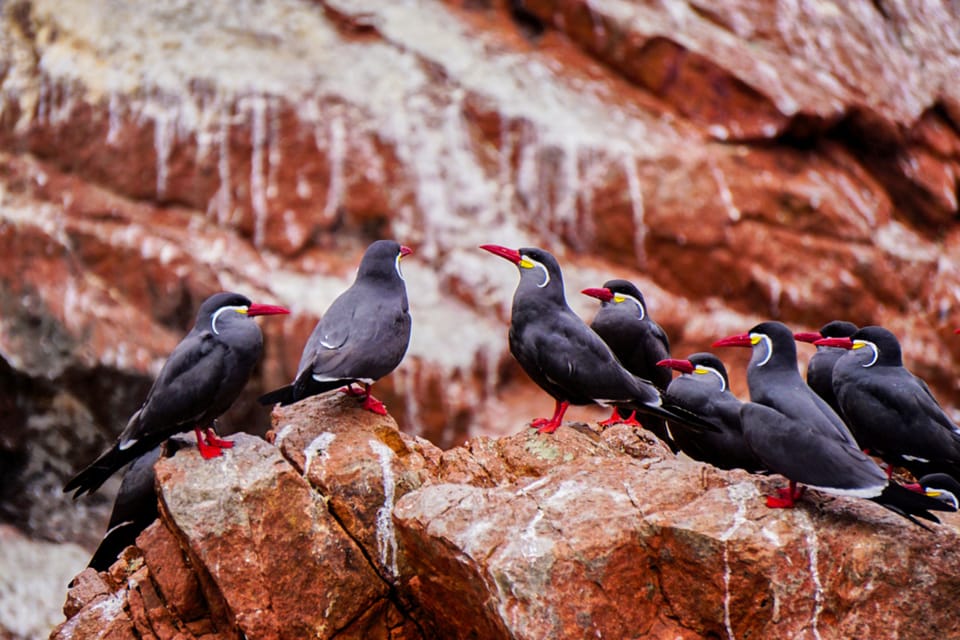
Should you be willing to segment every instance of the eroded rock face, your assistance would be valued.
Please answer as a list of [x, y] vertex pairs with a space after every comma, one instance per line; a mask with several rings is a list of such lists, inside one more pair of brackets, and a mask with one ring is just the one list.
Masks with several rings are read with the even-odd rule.
[[[679, 356], [706, 349], [713, 339], [773, 318], [806, 330], [837, 318], [887, 326], [900, 335], [907, 361], [955, 411], [960, 357], [956, 218], [960, 153], [959, 16], [954, 4], [856, 1], [842, 3], [573, 0], [509, 2], [221, 0], [189, 6], [144, 0], [115, 6], [89, 0], [11, 0], [0, 8], [0, 320], [0, 411], [8, 421], [0, 436], [0, 516], [39, 537], [93, 543], [91, 532], [102, 530], [111, 493], [73, 508], [57, 487], [116, 436], [206, 295], [223, 288], [290, 306], [295, 315], [267, 323], [265, 363], [221, 428], [263, 432], [269, 420], [253, 400], [260, 391], [290, 381], [314, 321], [351, 279], [363, 248], [375, 237], [394, 236], [418, 251], [404, 266], [415, 325], [404, 365], [376, 387], [403, 428], [446, 449], [472, 436], [504, 434], [508, 416], [540, 416], [551, 408], [506, 353], [506, 318], [515, 275], [507, 265], [475, 250], [480, 243], [546, 247], [560, 256], [572, 305], [589, 317], [596, 304], [574, 292], [618, 276], [637, 282]], [[743, 394], [742, 355], [729, 355], [733, 389]]]
[[51, 637], [129, 637], [208, 638], [449, 638], [635, 637], [639, 638], [856, 637], [943, 638], [960, 634], [960, 623], [950, 606], [960, 585], [960, 517], [952, 513], [928, 532], [868, 501], [826, 497], [812, 490], [794, 510], [767, 510], [763, 498], [780, 480], [721, 470], [674, 455], [651, 436], [621, 424], [601, 432], [570, 422], [550, 436], [527, 429], [500, 439], [481, 438], [445, 452], [397, 430], [394, 421], [358, 409], [356, 400], [332, 394], [275, 411], [271, 444], [243, 434], [221, 460], [205, 461], [189, 447], [156, 465], [162, 515], [106, 573], [84, 572], [76, 578], [64, 608], [68, 619]]

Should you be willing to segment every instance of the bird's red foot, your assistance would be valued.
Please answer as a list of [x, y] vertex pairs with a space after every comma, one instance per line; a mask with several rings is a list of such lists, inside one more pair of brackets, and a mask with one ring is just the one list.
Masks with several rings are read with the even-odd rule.
[[602, 421], [598, 422], [598, 426], [605, 427], [611, 426], [617, 424], [623, 424], [635, 427], [642, 427], [642, 425], [636, 418], [636, 411], [632, 411], [629, 417], [623, 419], [615, 407], [610, 417]]
[[548, 434], [553, 433], [560, 427], [563, 421], [557, 420], [556, 421], [549, 419], [542, 418], [531, 422], [531, 427], [535, 427], [539, 433], [544, 433]]
[[197, 441], [198, 450], [203, 458], [208, 460], [222, 455], [222, 449], [220, 446], [213, 444], [209, 444], [204, 441], [204, 436], [199, 427], [195, 427], [195, 433]]
[[368, 393], [365, 398], [362, 407], [364, 409], [379, 415], [387, 415], [387, 409], [383, 403]]
[[223, 449], [228, 449], [234, 447], [234, 442], [232, 441], [219, 438], [213, 428], [208, 428], [206, 431], [206, 443], [212, 447], [217, 447]]
[[791, 497], [782, 498], [771, 496], [766, 497], [766, 506], [769, 508], [792, 508], [795, 506], [795, 502]]
[[766, 500], [767, 507], [772, 508], [791, 508], [795, 506], [795, 502], [805, 493], [806, 486], [799, 486], [794, 482], [791, 481], [789, 487], [777, 488], [778, 497], [768, 496]]

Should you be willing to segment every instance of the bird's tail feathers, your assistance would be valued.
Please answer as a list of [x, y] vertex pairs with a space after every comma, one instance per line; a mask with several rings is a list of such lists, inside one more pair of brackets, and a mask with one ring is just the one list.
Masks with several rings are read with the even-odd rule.
[[880, 495], [871, 499], [887, 509], [895, 512], [921, 527], [928, 529], [924, 524], [915, 519], [920, 518], [936, 523], [941, 521], [929, 511], [956, 512], [956, 508], [947, 503], [919, 492], [913, 491], [891, 481]]
[[114, 473], [143, 452], [143, 447], [135, 446], [121, 450], [116, 442], [112, 447], [67, 482], [63, 489], [64, 493], [75, 491], [72, 499], [76, 499], [85, 494], [92, 494]]
[[274, 390], [261, 395], [258, 399], [259, 403], [266, 406], [271, 406], [278, 403], [284, 406], [291, 404], [295, 401], [294, 396], [294, 386], [291, 384]]

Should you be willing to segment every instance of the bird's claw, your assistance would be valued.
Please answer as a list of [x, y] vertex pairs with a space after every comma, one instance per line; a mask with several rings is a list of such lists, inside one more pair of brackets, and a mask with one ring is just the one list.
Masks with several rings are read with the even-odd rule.
[[219, 438], [213, 428], [208, 428], [206, 431], [206, 444], [212, 447], [223, 449], [228, 449], [234, 447], [234, 442], [226, 439]]

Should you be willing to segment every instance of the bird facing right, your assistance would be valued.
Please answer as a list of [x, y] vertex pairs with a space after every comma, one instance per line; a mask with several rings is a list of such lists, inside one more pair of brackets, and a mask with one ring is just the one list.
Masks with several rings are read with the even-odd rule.
[[[371, 244], [364, 253], [354, 283], [336, 298], [319, 321], [305, 345], [295, 378], [292, 383], [262, 395], [259, 400], [264, 405], [280, 404], [285, 405], [341, 387], [349, 394], [363, 398], [363, 408], [381, 415], [386, 415], [386, 407], [370, 393], [371, 384], [394, 370], [402, 360], [410, 342], [411, 322], [405, 284], [400, 265], [402, 258], [412, 253], [411, 249], [391, 240], [378, 240]], [[353, 389], [353, 383], [362, 383], [363, 389], [359, 391]]]

